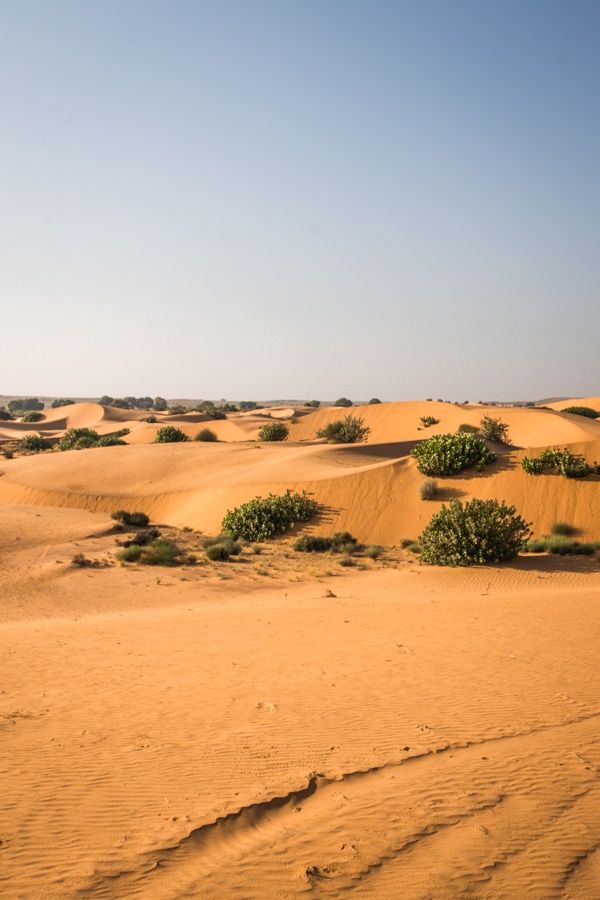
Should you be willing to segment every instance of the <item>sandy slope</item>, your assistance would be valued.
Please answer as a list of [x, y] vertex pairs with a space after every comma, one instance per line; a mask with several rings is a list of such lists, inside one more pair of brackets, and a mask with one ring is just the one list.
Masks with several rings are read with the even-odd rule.
[[[539, 558], [520, 565], [456, 572], [402, 565], [396, 569], [270, 587], [243, 581], [235, 588], [206, 582], [191, 571], [74, 570], [55, 561], [64, 561], [69, 539], [101, 551], [109, 522], [102, 514], [18, 507], [1, 510], [3, 544], [14, 564], [1, 573], [33, 601], [15, 620], [0, 626], [0, 735], [3, 767], [0, 891], [5, 898], [596, 897], [599, 890], [597, 847], [600, 845], [600, 677], [597, 665], [599, 568]], [[29, 618], [43, 595], [50, 618]], [[11, 592], [1, 600], [14, 620]], [[52, 617], [68, 603], [68, 618]]]
[[[281, 445], [254, 442], [270, 412], [252, 412], [211, 423], [222, 443], [152, 444], [160, 424], [176, 424], [193, 436], [204, 423], [202, 415], [141, 423], [138, 415], [85, 403], [54, 412], [34, 429], [57, 437], [66, 427], [131, 428], [128, 446], [0, 459], [0, 610], [0, 895], [9, 898], [225, 898], [259, 900], [306, 896], [406, 898], [595, 898], [600, 897], [600, 672], [596, 663], [600, 621], [600, 567], [598, 560], [529, 556], [506, 566], [451, 570], [422, 567], [404, 552], [359, 573], [276, 549], [255, 558], [249, 549], [233, 564], [162, 569], [108, 565], [78, 570], [70, 562], [76, 552], [105, 564], [114, 559], [115, 535], [108, 513], [119, 506], [145, 510], [157, 521], [216, 532], [226, 509], [258, 494], [306, 488], [325, 508], [314, 529], [326, 533], [345, 527], [363, 541], [390, 545], [417, 533], [448, 498], [495, 497], [514, 503], [540, 534], [560, 519], [578, 526], [582, 537], [599, 538], [599, 481], [526, 476], [518, 462], [529, 448], [567, 445], [590, 460], [600, 459], [600, 424], [546, 409], [488, 410], [508, 422], [514, 442], [487, 471], [440, 480], [440, 500], [423, 503], [418, 494], [421, 476], [408, 452], [417, 439], [479, 421], [485, 409], [432, 403], [386, 404], [353, 410], [373, 428], [368, 443], [350, 448], [313, 442], [315, 430], [345, 410], [274, 410], [289, 425], [295, 440]], [[429, 413], [441, 424], [419, 432], [419, 417]], [[0, 436], [12, 440], [20, 423], [3, 423]]]

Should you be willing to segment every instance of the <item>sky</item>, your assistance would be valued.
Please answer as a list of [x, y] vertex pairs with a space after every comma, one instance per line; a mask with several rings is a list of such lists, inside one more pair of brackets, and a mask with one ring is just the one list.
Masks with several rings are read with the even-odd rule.
[[556, 396], [597, 396], [600, 311], [600, 4], [595, 0], [117, 0], [5, 0], [0, 5], [0, 394], [65, 396], [136, 395], [214, 399], [367, 399], [532, 400]]

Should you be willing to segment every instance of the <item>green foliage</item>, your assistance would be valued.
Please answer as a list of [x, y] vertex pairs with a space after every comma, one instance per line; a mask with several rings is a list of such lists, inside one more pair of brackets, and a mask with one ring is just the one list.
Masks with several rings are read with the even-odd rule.
[[257, 403], [253, 401], [240, 401], [239, 407], [241, 411], [248, 411], [256, 409]]
[[343, 397], [334, 402], [332, 406], [339, 407], [344, 407], [348, 408], [353, 406], [353, 402], [347, 398]]
[[480, 421], [480, 431], [483, 437], [492, 442], [508, 444], [510, 442], [508, 425], [499, 418], [495, 418], [487, 415]]
[[460, 424], [457, 430], [458, 433], [473, 434], [477, 434], [479, 430], [478, 426], [466, 423], [462, 423], [464, 424]]
[[546, 466], [548, 469], [557, 470], [563, 477], [574, 478], [583, 478], [593, 474], [598, 474], [598, 464], [590, 465], [582, 458], [573, 456], [567, 447], [563, 450], [553, 449], [544, 450], [538, 457], [524, 457], [522, 461], [522, 468], [530, 474], [541, 474]]
[[184, 442], [189, 440], [188, 436], [183, 432], [173, 426], [164, 426], [156, 432], [155, 442], [158, 443]]
[[590, 418], [595, 419], [600, 417], [600, 412], [597, 411], [589, 407], [581, 406], [572, 406], [562, 410], [563, 413], [573, 414]]
[[319, 400], [311, 400], [313, 401], [308, 401], [303, 404], [305, 408], [306, 407], [312, 408], [316, 409], [320, 407], [321, 403]]
[[[227, 419], [227, 414], [224, 408], [218, 408], [211, 404], [205, 404], [198, 407], [198, 411], [202, 412], [208, 415], [215, 420], [223, 420]], [[234, 410], [236, 409], [234, 406]]]
[[36, 398], [26, 398], [24, 399], [18, 399], [9, 401], [8, 406], [8, 411], [11, 413], [15, 413], [19, 414], [29, 410], [44, 410], [44, 402], [39, 400]]
[[128, 444], [115, 435], [107, 435], [99, 438], [97, 444], [92, 446], [104, 447], [109, 446], [122, 445]]
[[18, 442], [19, 449], [23, 450], [40, 451], [44, 451], [50, 449], [51, 445], [50, 441], [45, 438], [34, 434], [26, 435]]
[[281, 422], [272, 422], [274, 423], [264, 425], [260, 430], [258, 434], [258, 440], [264, 442], [276, 442], [285, 441], [289, 435], [289, 431], [286, 425]]
[[436, 480], [431, 478], [428, 478], [419, 485], [419, 492], [422, 500], [430, 500], [435, 499], [438, 489], [438, 484]]
[[548, 553], [556, 555], [592, 555], [598, 547], [594, 544], [590, 543], [579, 543], [562, 534], [555, 534], [549, 537], [544, 537], [528, 541], [525, 547], [526, 551], [532, 553]]
[[424, 427], [429, 427], [433, 425], [439, 424], [439, 420], [432, 416], [427, 415], [420, 418], [421, 425]]
[[164, 398], [160, 397], [156, 397], [154, 400], [153, 406], [152, 408], [156, 411], [164, 412], [168, 410], [168, 406], [167, 402]]
[[100, 440], [100, 436], [95, 430], [86, 428], [70, 428], [61, 437], [58, 443], [58, 450], [65, 451], [74, 449], [77, 450], [98, 446]]
[[10, 413], [4, 408], [0, 408], [0, 421], [10, 421], [14, 420], [14, 416]]
[[137, 543], [132, 543], [117, 553], [117, 558], [122, 562], [139, 562], [151, 565], [171, 566], [177, 564], [181, 552], [175, 543], [168, 539], [163, 537], [159, 537], [144, 546]]
[[226, 534], [222, 534], [216, 537], [212, 537], [205, 538], [203, 542], [206, 555], [211, 561], [227, 561], [231, 556], [235, 556], [241, 554], [241, 545], [232, 538], [232, 536]]
[[368, 405], [372, 405], [381, 404], [381, 400], [377, 398], [372, 398], [371, 400], [370, 398]]
[[476, 465], [478, 471], [482, 471], [484, 466], [495, 461], [496, 455], [487, 449], [485, 442], [469, 434], [445, 434], [435, 436], [423, 441], [413, 448], [410, 454], [417, 459], [417, 468], [422, 474], [430, 476], [444, 476], [453, 475]]
[[364, 419], [348, 415], [342, 420], [332, 422], [323, 428], [319, 429], [316, 433], [316, 438], [324, 438], [330, 441], [338, 443], [359, 443], [365, 441], [371, 430], [370, 427], [364, 425]]
[[143, 417], [139, 420], [142, 422], [152, 423], [156, 423], [157, 421], [157, 417], [153, 415], [148, 415], [150, 416]]
[[131, 545], [121, 550], [117, 553], [117, 559], [122, 562], [138, 562], [142, 552], [142, 546], [135, 544], [131, 544]]
[[252, 541], [261, 541], [271, 538], [288, 530], [296, 523], [309, 521], [317, 512], [318, 504], [306, 496], [305, 492], [295, 493], [288, 489], [284, 495], [270, 495], [265, 499], [259, 497], [228, 512], [222, 521], [222, 529], [234, 537], [239, 537]]
[[412, 542], [407, 545], [405, 549], [409, 552], [416, 554], [420, 554], [422, 551], [421, 545], [416, 542]]
[[217, 435], [212, 430], [208, 428], [204, 428], [196, 435], [195, 440], [202, 442], [217, 442], [218, 440]]
[[62, 398], [58, 398], [53, 400], [51, 404], [51, 408], [55, 409], [74, 404], [74, 402], [72, 399]]
[[111, 513], [111, 518], [116, 521], [120, 522], [125, 525], [130, 525], [136, 527], [143, 527], [147, 526], [150, 520], [146, 514], [142, 512], [130, 512], [120, 509]]
[[298, 537], [293, 544], [293, 549], [298, 552], [325, 552], [331, 550], [332, 542], [330, 538], [317, 535], [304, 534]]
[[8, 449], [4, 449], [3, 452], [4, 458], [8, 460], [13, 459], [14, 455], [13, 451]]
[[508, 507], [496, 500], [482, 500], [474, 499], [463, 504], [458, 500], [452, 500], [447, 508], [444, 504], [441, 510], [433, 516], [420, 538], [422, 549], [421, 559], [426, 565], [463, 566], [503, 562], [515, 558], [524, 547], [530, 535], [529, 526], [516, 512], [515, 507]]
[[38, 411], [30, 410], [23, 414], [21, 421], [28, 423], [34, 423], [40, 421], [44, 419], [44, 415]]
[[383, 552], [383, 548], [378, 545], [369, 545], [365, 550], [365, 555], [374, 560], [378, 558], [381, 554]]

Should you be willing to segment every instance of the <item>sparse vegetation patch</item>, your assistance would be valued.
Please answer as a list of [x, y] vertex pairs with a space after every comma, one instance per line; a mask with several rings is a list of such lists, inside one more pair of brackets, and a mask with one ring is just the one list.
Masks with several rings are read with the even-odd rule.
[[496, 455], [487, 449], [485, 442], [469, 434], [445, 434], [435, 436], [423, 441], [411, 450], [411, 455], [417, 459], [417, 467], [423, 475], [440, 477], [457, 474], [466, 469], [476, 466], [478, 471], [482, 471], [486, 465], [495, 461]]
[[263, 541], [289, 530], [295, 523], [309, 521], [317, 512], [319, 504], [306, 496], [305, 492], [297, 493], [289, 490], [283, 495], [270, 495], [265, 499], [258, 497], [228, 512], [222, 522], [222, 530], [236, 538], [242, 538], [252, 541]]

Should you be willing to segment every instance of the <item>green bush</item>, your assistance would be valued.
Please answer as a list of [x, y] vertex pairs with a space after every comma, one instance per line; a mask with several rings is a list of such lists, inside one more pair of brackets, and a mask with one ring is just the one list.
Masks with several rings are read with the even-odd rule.
[[566, 447], [564, 450], [552, 449], [545, 450], [537, 457], [524, 457], [522, 461], [522, 468], [530, 474], [540, 474], [545, 467], [558, 471], [562, 476], [570, 478], [583, 478], [593, 474], [598, 474], [598, 464], [590, 465], [582, 458], [573, 456]]
[[148, 525], [149, 521], [149, 517], [144, 512], [130, 512], [120, 509], [111, 513], [111, 518], [125, 525], [130, 525], [136, 527], [144, 527]]
[[98, 446], [100, 440], [100, 436], [95, 430], [86, 428], [70, 428], [61, 437], [58, 443], [58, 450], [65, 451], [74, 449], [77, 450]]
[[524, 547], [530, 535], [529, 526], [516, 512], [515, 507], [509, 507], [494, 500], [482, 500], [474, 499], [463, 504], [458, 500], [452, 500], [447, 508], [444, 504], [441, 510], [433, 516], [420, 538], [422, 549], [421, 559], [425, 564], [447, 566], [467, 566], [475, 564], [497, 563], [515, 558]]
[[12, 421], [14, 420], [14, 416], [5, 409], [4, 408], [0, 408], [0, 421]]
[[139, 420], [142, 422], [152, 423], [156, 423], [157, 421], [157, 417], [153, 415], [148, 415], [150, 416], [143, 417]]
[[216, 561], [227, 561], [231, 556], [235, 556], [241, 554], [241, 545], [237, 542], [229, 535], [222, 535], [212, 538], [205, 538], [203, 543], [207, 557], [211, 560]]
[[218, 440], [217, 436], [212, 430], [208, 428], [204, 428], [196, 435], [195, 440], [201, 442], [217, 442]]
[[137, 562], [140, 558], [142, 551], [142, 546], [135, 544], [131, 544], [131, 545], [121, 550], [117, 553], [117, 559], [122, 562]]
[[176, 564], [178, 558], [181, 554], [175, 543], [165, 538], [160, 537], [143, 547], [140, 559], [141, 561], [150, 565], [159, 565], [168, 566]]
[[381, 400], [377, 398], [372, 398], [371, 400], [370, 398], [368, 405], [374, 405], [381, 404]]
[[207, 547], [205, 551], [207, 558], [213, 561], [228, 561], [231, 555], [226, 544], [220, 543]]
[[320, 429], [316, 433], [316, 438], [323, 438], [338, 443], [360, 443], [365, 441], [371, 429], [364, 425], [364, 419], [348, 415], [342, 420], [335, 421]]
[[439, 424], [439, 420], [433, 416], [424, 416], [420, 418], [421, 425], [424, 427], [429, 427], [433, 425]]
[[[91, 446], [105, 447], [110, 446], [123, 445], [127, 445], [127, 442], [121, 439], [115, 435], [107, 435], [99, 438], [97, 444]], [[81, 447], [77, 447], [74, 449], [81, 449]]]
[[495, 418], [485, 415], [480, 423], [480, 431], [483, 437], [492, 442], [508, 444], [510, 440], [509, 437], [509, 430], [508, 425], [499, 418]]
[[67, 398], [55, 398], [51, 404], [51, 408], [55, 409], [74, 404], [74, 400]]
[[582, 406], [572, 406], [574, 407], [569, 407], [562, 410], [563, 413], [573, 414], [590, 418], [595, 419], [600, 417], [600, 412], [588, 407]]
[[239, 537], [252, 541], [262, 541], [283, 533], [288, 530], [297, 522], [305, 522], [313, 518], [318, 509], [318, 504], [306, 496], [305, 492], [295, 493], [288, 489], [284, 495], [270, 495], [265, 499], [259, 497], [228, 512], [222, 522], [222, 529], [234, 537]]
[[333, 403], [333, 406], [338, 407], [344, 407], [348, 408], [353, 406], [353, 402], [347, 398], [343, 397]]
[[44, 419], [44, 415], [38, 411], [30, 410], [23, 414], [21, 421], [27, 423], [34, 423], [40, 421]]
[[13, 459], [14, 455], [13, 451], [9, 449], [4, 449], [3, 452], [4, 458], [8, 460]]
[[165, 426], [157, 431], [155, 441], [157, 443], [184, 442], [189, 440], [188, 436], [183, 432], [173, 426]]
[[438, 489], [438, 484], [436, 480], [431, 478], [428, 478], [420, 484], [419, 489], [421, 499], [426, 500], [430, 500], [435, 499]]
[[330, 550], [332, 546], [332, 542], [330, 538], [317, 535], [303, 534], [296, 539], [293, 544], [293, 549], [298, 552], [325, 552]]
[[405, 549], [409, 552], [416, 554], [420, 554], [422, 551], [421, 545], [416, 542], [412, 542], [407, 545]]
[[284, 441], [287, 439], [289, 432], [288, 428], [281, 422], [272, 422], [274, 423], [264, 425], [260, 430], [258, 434], [258, 440], [264, 442], [277, 442]]
[[369, 545], [365, 550], [365, 555], [374, 560], [378, 558], [381, 554], [383, 552], [383, 548], [378, 545]]
[[549, 537], [544, 537], [528, 541], [525, 548], [527, 552], [534, 553], [548, 553], [556, 555], [592, 555], [598, 547], [595, 543], [579, 543], [562, 534], [556, 534]]
[[51, 448], [51, 442], [42, 436], [32, 434], [24, 436], [18, 443], [19, 449], [23, 450], [44, 451]]
[[495, 461], [496, 457], [487, 447], [484, 442], [470, 434], [445, 434], [435, 436], [423, 441], [411, 450], [411, 455], [417, 459], [417, 468], [422, 474], [430, 476], [446, 476], [456, 474], [475, 465], [478, 471], [482, 471], [484, 466]]

